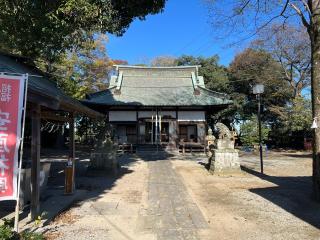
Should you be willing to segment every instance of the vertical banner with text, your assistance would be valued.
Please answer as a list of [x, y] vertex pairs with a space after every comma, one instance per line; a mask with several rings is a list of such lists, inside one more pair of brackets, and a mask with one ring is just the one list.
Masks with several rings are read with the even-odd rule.
[[25, 87], [25, 76], [15, 76], [1, 75], [0, 73], [0, 200], [13, 200], [17, 198], [17, 186], [18, 164], [18, 159], [19, 155], [18, 152], [21, 140], [21, 128], [23, 120], [23, 115]]

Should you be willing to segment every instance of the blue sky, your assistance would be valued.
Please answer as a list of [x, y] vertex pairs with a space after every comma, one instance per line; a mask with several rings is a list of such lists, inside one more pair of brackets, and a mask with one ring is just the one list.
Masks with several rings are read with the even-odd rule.
[[146, 21], [141, 21], [137, 20], [133, 22], [125, 34], [121, 37], [109, 36], [109, 42], [107, 46], [108, 55], [113, 59], [119, 59], [126, 60], [131, 64], [146, 63], [157, 56], [180, 56], [183, 54], [198, 56], [211, 56], [217, 53], [220, 57], [220, 63], [224, 65], [228, 65], [237, 51], [236, 49], [231, 48], [227, 48], [225, 42], [216, 38], [213, 27], [210, 23], [209, 14], [203, 0], [168, 0], [163, 13], [147, 16]]

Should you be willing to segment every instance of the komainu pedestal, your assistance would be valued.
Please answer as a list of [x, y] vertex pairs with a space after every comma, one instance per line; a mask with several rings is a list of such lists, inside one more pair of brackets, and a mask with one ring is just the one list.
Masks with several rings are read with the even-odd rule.
[[214, 149], [212, 155], [210, 163], [210, 167], [209, 171], [212, 173], [216, 174], [223, 173], [229, 173], [240, 170], [240, 165], [238, 153], [238, 150], [234, 149]]
[[214, 174], [232, 173], [233, 172], [240, 171], [240, 163], [239, 159], [238, 150], [234, 149], [234, 140], [233, 135], [230, 131], [224, 124], [218, 123], [216, 126], [216, 130], [219, 138], [215, 142], [215, 147], [210, 149], [209, 162], [209, 171]]

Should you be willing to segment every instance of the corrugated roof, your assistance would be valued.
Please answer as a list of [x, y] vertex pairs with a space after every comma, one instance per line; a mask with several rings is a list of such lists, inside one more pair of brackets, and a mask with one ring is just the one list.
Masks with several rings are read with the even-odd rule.
[[28, 59], [21, 57], [4, 53], [0, 53], [0, 72], [25, 74], [27, 73], [30, 75], [28, 79], [28, 91], [32, 91], [42, 96], [46, 96], [55, 99], [61, 103], [59, 104], [65, 105], [69, 108], [77, 112], [86, 114], [90, 116], [102, 116], [101, 114], [87, 107], [82, 104], [77, 100], [70, 97], [64, 93], [61, 89], [57, 87], [56, 83], [48, 79], [46, 75], [32, 66], [23, 62]]
[[[113, 106], [111, 105], [118, 106], [124, 105], [129, 106], [202, 106], [225, 105], [232, 103], [225, 94], [214, 92], [209, 90], [204, 87], [203, 79], [196, 75], [198, 66], [176, 67], [155, 67], [151, 68], [147, 67], [121, 66], [117, 66], [119, 74], [117, 78], [112, 78], [109, 89], [89, 95], [86, 100], [81, 101], [84, 103]], [[192, 79], [192, 71], [195, 75], [196, 79], [196, 87]], [[197, 94], [195, 94], [195, 90], [198, 90]], [[120, 78], [122, 74], [122, 83]]]

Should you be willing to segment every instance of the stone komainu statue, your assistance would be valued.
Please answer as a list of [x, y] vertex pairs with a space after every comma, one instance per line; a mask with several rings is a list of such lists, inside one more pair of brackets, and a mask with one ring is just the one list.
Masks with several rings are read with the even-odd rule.
[[218, 135], [218, 139], [222, 139], [231, 140], [233, 139], [233, 135], [227, 126], [222, 123], [219, 123], [215, 124], [215, 130], [217, 131]]

